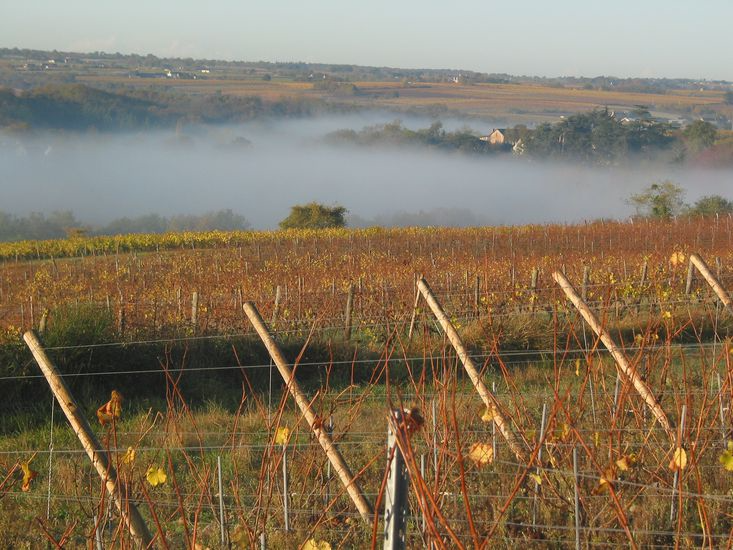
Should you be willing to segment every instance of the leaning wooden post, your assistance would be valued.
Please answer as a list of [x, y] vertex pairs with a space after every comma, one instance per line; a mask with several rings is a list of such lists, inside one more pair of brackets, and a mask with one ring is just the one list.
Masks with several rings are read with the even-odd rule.
[[288, 390], [293, 397], [307, 422], [326, 454], [364, 521], [371, 522], [372, 509], [357, 483], [354, 477], [331, 438], [322, 425], [322, 422], [312, 410], [309, 401], [298, 384], [281, 350], [270, 334], [255, 305], [247, 301], [243, 306], [245, 313], [254, 327], [276, 365], [287, 386]]
[[698, 254], [694, 253], [690, 256], [690, 264], [695, 266], [705, 279], [714, 291], [725, 307], [733, 314], [733, 303], [730, 296], [724, 288], [716, 276], [712, 273], [707, 265], [701, 257]]
[[552, 278], [558, 283], [568, 298], [573, 304], [591, 328], [600, 339], [615, 360], [618, 370], [630, 379], [637, 391], [649, 407], [672, 441], [677, 437], [664, 411], [647, 385], [639, 376], [634, 368], [630, 364], [625, 356], [615, 343], [610, 335], [601, 324], [595, 315], [581, 298], [566, 277], [562, 273], [555, 271]]
[[493, 420], [500, 432], [507, 442], [510, 448], [520, 463], [526, 463], [525, 453], [513, 433], [509, 424], [500, 411], [498, 400], [488, 389], [481, 378], [478, 368], [468, 353], [460, 337], [424, 278], [420, 278], [417, 283], [419, 289], [447, 336], [457, 353], [470, 377], [473, 384], [487, 408], [491, 412]]
[[133, 537], [146, 548], [151, 544], [152, 537], [144, 521], [133, 502], [129, 501], [129, 491], [122, 483], [118, 482], [117, 473], [114, 467], [109, 461], [105, 450], [98, 441], [87, 420], [80, 411], [78, 406], [61, 376], [47, 355], [35, 331], [27, 331], [23, 337], [40, 368], [60, 406], [97, 472], [104, 482], [108, 491], [122, 518]]

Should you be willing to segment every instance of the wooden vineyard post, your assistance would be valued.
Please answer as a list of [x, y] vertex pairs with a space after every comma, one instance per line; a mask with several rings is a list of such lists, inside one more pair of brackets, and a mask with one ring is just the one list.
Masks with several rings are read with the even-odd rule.
[[118, 482], [117, 473], [113, 465], [109, 461], [106, 452], [98, 441], [87, 420], [80, 411], [78, 406], [65, 383], [44, 350], [42, 345], [34, 331], [27, 331], [23, 337], [40, 368], [60, 406], [97, 472], [104, 482], [107, 489], [123, 520], [133, 537], [146, 548], [152, 543], [152, 537], [143, 519], [133, 502], [130, 501], [128, 489]]
[[355, 505], [363, 520], [367, 522], [371, 522], [372, 509], [354, 478], [354, 477], [321, 421], [312, 410], [310, 403], [297, 382], [281, 350], [269, 332], [259, 312], [253, 303], [247, 301], [243, 307], [247, 316], [257, 332], [287, 385], [288, 390], [295, 400], [300, 410], [324, 451]]
[[280, 285], [277, 285], [276, 289], [273, 309], [271, 321], [271, 325], [274, 326], [277, 320], [279, 312], [281, 300], [281, 289]]
[[595, 315], [581, 298], [566, 277], [562, 273], [555, 271], [552, 278], [558, 283], [568, 298], [573, 304], [613, 357], [620, 372], [631, 380], [635, 388], [669, 436], [673, 442], [675, 438], [674, 431], [665, 413], [653, 393], [630, 364], [625, 356], [615, 343], [610, 335], [603, 327]]
[[498, 400], [488, 389], [481, 378], [478, 368], [468, 353], [460, 337], [424, 278], [420, 278], [417, 283], [419, 290], [433, 312], [459, 357], [473, 384], [487, 408], [491, 412], [494, 422], [510, 448], [520, 463], [526, 463], [525, 454], [514, 434], [509, 424], [500, 411]]
[[724, 305], [730, 313], [733, 313], [733, 303], [730, 296], [724, 288], [716, 276], [712, 273], [707, 265], [701, 257], [698, 254], [694, 253], [690, 257], [690, 264], [695, 266], [702, 275]]
[[475, 316], [480, 319], [481, 313], [481, 302], [480, 298], [481, 286], [481, 278], [478, 274], [475, 279], [474, 296], [474, 304]]
[[590, 266], [584, 266], [583, 271], [582, 286], [581, 295], [583, 300], [587, 302], [588, 294], [588, 287], [590, 280]]
[[197, 330], [198, 320], [198, 311], [199, 299], [198, 292], [194, 291], [192, 294], [191, 313], [191, 327], [195, 334]]
[[690, 260], [688, 267], [688, 273], [687, 271], [685, 290], [685, 295], [690, 295], [692, 291], [692, 287], [694, 282], [694, 263]]
[[353, 303], [354, 289], [351, 283], [348, 288], [347, 295], [346, 305], [345, 310], [345, 318], [344, 337], [347, 341], [351, 339], [352, 325], [352, 317]]
[[411, 341], [413, 335], [418, 313], [418, 309], [420, 297], [420, 292], [417, 288], [412, 311], [408, 333], [408, 341]]
[[531, 280], [530, 287], [531, 291], [530, 296], [530, 311], [534, 312], [537, 299], [537, 290], [539, 273], [539, 269], [537, 267], [533, 267], [531, 274]]

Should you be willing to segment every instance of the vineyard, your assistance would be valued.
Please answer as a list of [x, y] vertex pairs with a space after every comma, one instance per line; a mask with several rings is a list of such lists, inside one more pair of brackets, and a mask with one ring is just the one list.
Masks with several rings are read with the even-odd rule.
[[[727, 290], [733, 288], [733, 218], [719, 218], [455, 229], [386, 229], [138, 235], [0, 244], [0, 464], [0, 545], [16, 548], [135, 548], [148, 541], [153, 548], [381, 548], [393, 516], [385, 517], [385, 503], [395, 506], [390, 469], [400, 459], [406, 467], [403, 543], [389, 548], [509, 548], [519, 543], [531, 548], [721, 548], [733, 543], [732, 314]], [[90, 452], [65, 417], [80, 415], [100, 447]], [[49, 388], [56, 368], [69, 397], [57, 402]]]

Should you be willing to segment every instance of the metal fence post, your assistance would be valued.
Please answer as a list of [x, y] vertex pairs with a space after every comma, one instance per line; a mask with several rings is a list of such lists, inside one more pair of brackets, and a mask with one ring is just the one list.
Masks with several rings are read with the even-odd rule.
[[284, 525], [284, 531], [288, 533], [290, 529], [289, 520], [289, 503], [287, 461], [287, 447], [283, 443], [282, 469], [283, 481], [283, 503]]
[[217, 455], [218, 490], [220, 521], [220, 537], [222, 548], [224, 548], [226, 540], [225, 529], [224, 501], [223, 496], [222, 470], [221, 461], [221, 456]]
[[[677, 505], [676, 494], [677, 494], [680, 482], [681, 467], [676, 468], [674, 473], [671, 499], [670, 516], [670, 523], [674, 521], [677, 513]], [[682, 404], [679, 438], [675, 448], [675, 452], [679, 449], [683, 448], [684, 435], [686, 416], [686, 405]]]
[[403, 457], [396, 441], [396, 434], [393, 426], [399, 426], [402, 421], [402, 412], [394, 409], [391, 413], [392, 418], [388, 425], [387, 452], [389, 471], [385, 494], [384, 517], [384, 529], [383, 534], [385, 550], [406, 550], [406, 519], [408, 504], [408, 476]]
[[580, 529], [580, 507], [579, 494], [578, 471], [578, 465], [577, 448], [573, 446], [573, 459], [574, 481], [574, 493], [575, 537], [575, 544], [576, 550], [581, 550]]

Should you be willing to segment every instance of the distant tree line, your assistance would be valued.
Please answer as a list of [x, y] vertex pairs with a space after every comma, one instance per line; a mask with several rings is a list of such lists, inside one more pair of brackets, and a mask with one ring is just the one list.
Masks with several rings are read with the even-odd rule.
[[606, 164], [614, 164], [631, 157], [653, 158], [659, 156], [660, 152], [668, 150], [676, 140], [669, 123], [655, 121], [646, 109], [640, 108], [633, 113], [633, 118], [627, 121], [621, 120], [607, 109], [597, 109], [590, 112], [572, 115], [554, 124], [546, 123], [540, 125], [528, 135], [525, 145], [525, 152], [534, 158], [568, 158], [589, 163]]
[[493, 146], [486, 141], [482, 141], [479, 135], [469, 130], [446, 131], [441, 122], [434, 122], [429, 128], [414, 130], [407, 128], [398, 120], [387, 124], [367, 127], [359, 131], [347, 129], [339, 130], [328, 134], [325, 138], [326, 142], [334, 145], [343, 144], [368, 145], [411, 145], [439, 149], [484, 154], [497, 153], [503, 149], [511, 150], [511, 147]]
[[229, 209], [204, 213], [200, 215], [183, 214], [166, 217], [156, 214], [150, 214], [133, 217], [118, 218], [103, 226], [92, 226], [79, 221], [71, 211], [59, 211], [48, 214], [32, 213], [26, 216], [19, 216], [0, 211], [0, 241], [36, 240], [53, 239], [87, 235], [111, 235], [141, 233], [161, 233], [187, 231], [201, 231], [220, 230], [225, 231], [250, 229], [250, 225], [245, 218]]
[[311, 114], [326, 107], [321, 102], [298, 99], [286, 99], [267, 101], [259, 97], [243, 97], [219, 94], [199, 95], [132, 89], [116, 91], [106, 91], [79, 84], [46, 86], [23, 92], [0, 87], [0, 127], [78, 130], [94, 129], [104, 131], [144, 129], [154, 127], [170, 127], [182, 120], [207, 123], [227, 123], [251, 120], [260, 116], [301, 116]]
[[[408, 129], [399, 121], [365, 128], [359, 131], [344, 129], [327, 134], [325, 141], [331, 144], [351, 144], [364, 146], [383, 145], [409, 145], [482, 154], [491, 154], [513, 152], [533, 159], [566, 160], [594, 165], [616, 165], [639, 160], [655, 160], [678, 162], [689, 159], [711, 164], [723, 164], [733, 162], [733, 140], [719, 139], [717, 128], [709, 122], [698, 119], [683, 129], [654, 119], [646, 108], [640, 106], [628, 116], [622, 119], [607, 109], [598, 109], [569, 116], [556, 123], [544, 123], [531, 130], [522, 124], [503, 130], [505, 141], [501, 144], [491, 144], [471, 130], [445, 131], [439, 121], [427, 128], [415, 130]], [[715, 160], [706, 161], [709, 156]]]

